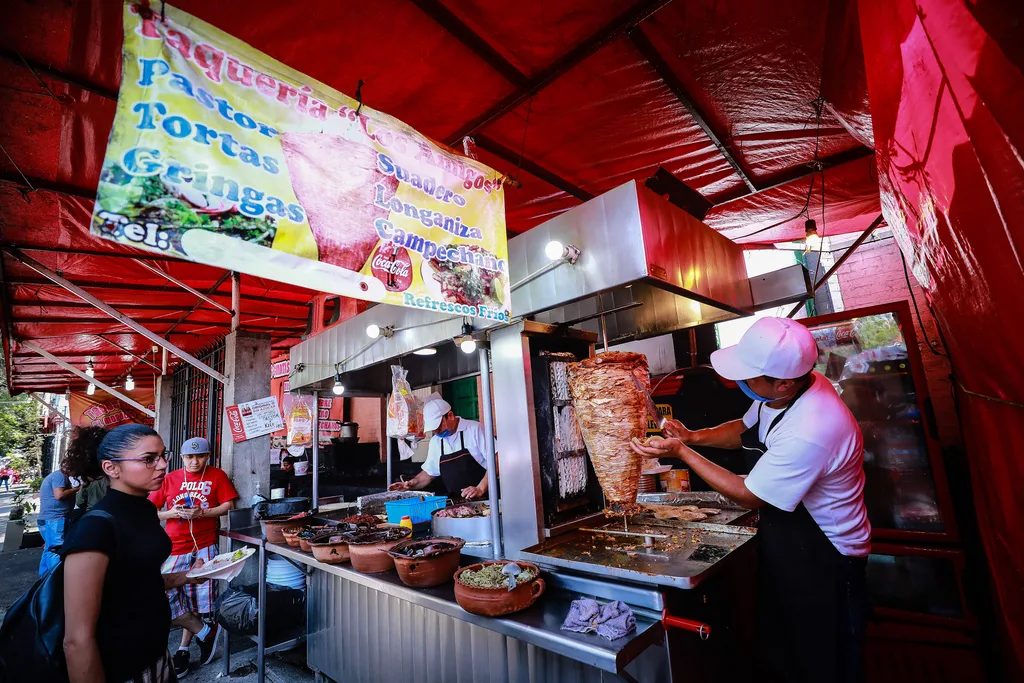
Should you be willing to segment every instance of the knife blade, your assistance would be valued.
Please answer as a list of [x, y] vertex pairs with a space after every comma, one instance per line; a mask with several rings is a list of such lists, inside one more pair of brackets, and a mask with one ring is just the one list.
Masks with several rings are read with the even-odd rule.
[[646, 409], [650, 418], [658, 427], [658, 429], [662, 429], [664, 425], [665, 419], [659, 412], [653, 399], [648, 391], [637, 377], [633, 374], [632, 379], [635, 386], [640, 393], [644, 400]]

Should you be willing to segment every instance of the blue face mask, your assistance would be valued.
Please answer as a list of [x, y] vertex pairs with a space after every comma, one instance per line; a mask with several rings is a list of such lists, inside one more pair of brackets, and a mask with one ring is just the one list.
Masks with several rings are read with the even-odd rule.
[[442, 437], [440, 438], [445, 438], [451, 435], [452, 431], [448, 429], [443, 430], [435, 432], [435, 436]]
[[736, 383], [745, 395], [752, 400], [760, 402], [768, 402], [776, 399], [759, 395], [751, 389], [745, 380], [737, 380]]

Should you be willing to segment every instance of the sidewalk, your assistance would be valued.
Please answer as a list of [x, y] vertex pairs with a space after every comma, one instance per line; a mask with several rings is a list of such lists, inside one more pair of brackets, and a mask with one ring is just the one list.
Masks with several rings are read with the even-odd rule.
[[[7, 609], [31, 587], [38, 577], [38, 569], [42, 551], [41, 547], [0, 553], [0, 591], [0, 620], [6, 613]], [[0, 542], [5, 538], [9, 514], [16, 492], [27, 490], [27, 486], [20, 485], [9, 492], [0, 491]]]

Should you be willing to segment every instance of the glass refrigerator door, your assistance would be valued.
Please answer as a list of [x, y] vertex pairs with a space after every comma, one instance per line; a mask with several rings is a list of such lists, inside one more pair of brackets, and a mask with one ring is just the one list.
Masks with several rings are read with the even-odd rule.
[[801, 320], [812, 332], [820, 349], [816, 369], [831, 381], [860, 424], [864, 436], [865, 500], [875, 539], [955, 540], [956, 531], [938, 445], [926, 427], [923, 416], [927, 398], [927, 389], [909, 309], [902, 303]]

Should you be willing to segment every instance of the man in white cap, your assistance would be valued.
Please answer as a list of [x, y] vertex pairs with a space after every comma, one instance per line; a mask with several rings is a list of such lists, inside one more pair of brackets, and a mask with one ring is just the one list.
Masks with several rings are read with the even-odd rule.
[[424, 404], [424, 430], [434, 432], [429, 444], [428, 454], [421, 471], [412, 479], [406, 482], [395, 482], [388, 487], [392, 491], [421, 490], [429, 486], [437, 477], [441, 478], [449, 493], [467, 500], [480, 499], [487, 495], [488, 488], [483, 425], [479, 422], [455, 416], [450, 404], [442, 399], [435, 399]]
[[[172, 542], [171, 554], [161, 567], [164, 574], [186, 571], [195, 566], [197, 561], [210, 562], [218, 553], [217, 519], [233, 508], [238, 495], [226, 473], [219, 468], [210, 465], [210, 445], [206, 438], [196, 437], [187, 440], [180, 446], [184, 468], [168, 472], [160, 489], [151, 493], [148, 498], [159, 509], [158, 518], [166, 521], [165, 530]], [[181, 679], [188, 673], [190, 664], [189, 648], [194, 635], [198, 638], [201, 664], [208, 664], [215, 655], [220, 627], [214, 622], [208, 625], [201, 615], [212, 615], [218, 592], [218, 581], [209, 581], [202, 584], [190, 584], [167, 591], [172, 614], [172, 625], [183, 627], [181, 645], [171, 658], [176, 676]]]
[[[753, 403], [743, 417], [713, 428], [691, 431], [675, 420], [665, 424], [667, 438], [653, 438], [646, 447], [633, 445], [645, 457], [678, 457], [713, 488], [746, 508], [758, 509], [758, 640], [769, 679], [805, 683], [854, 682], [862, 680], [862, 650], [866, 616], [864, 581], [871, 532], [864, 501], [863, 440], [857, 421], [825, 376], [813, 371], [818, 355], [814, 337], [800, 322], [778, 318], [763, 318], [754, 323], [737, 344], [712, 353], [711, 362], [718, 375], [736, 382]], [[761, 455], [745, 479], [700, 456], [690, 446], [749, 449]]]

